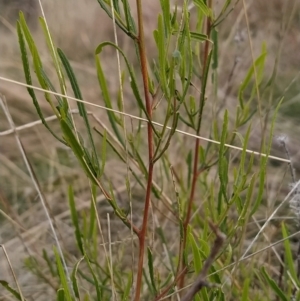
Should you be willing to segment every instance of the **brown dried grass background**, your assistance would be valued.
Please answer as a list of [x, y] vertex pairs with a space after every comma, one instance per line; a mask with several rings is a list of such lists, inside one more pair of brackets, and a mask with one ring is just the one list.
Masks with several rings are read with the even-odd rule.
[[[45, 300], [46, 289], [24, 270], [22, 261], [27, 254], [24, 247], [39, 258], [42, 248], [46, 248], [52, 243], [41, 206], [23, 163], [13, 135], [0, 136], [0, 208], [14, 220], [15, 225], [1, 216], [0, 221], [0, 243], [5, 245], [21, 285], [32, 288], [33, 300]], [[85, 100], [103, 105], [95, 71], [93, 55], [94, 50], [99, 43], [108, 40], [113, 41], [112, 21], [101, 10], [96, 0], [51, 0], [43, 3], [47, 20], [56, 45], [64, 50], [75, 70]], [[266, 42], [268, 53], [265, 74], [271, 75], [279, 44], [283, 41], [282, 51], [279, 62], [274, 100], [283, 94], [287, 97], [283, 107], [288, 108], [291, 103], [296, 104], [296, 109], [300, 113], [299, 85], [295, 85], [287, 91], [284, 91], [292, 81], [299, 82], [300, 51], [299, 10], [300, 1], [281, 1], [247, 0], [252, 42], [255, 56], [259, 55], [262, 42]], [[73, 232], [67, 212], [67, 183], [73, 183], [76, 187], [76, 201], [79, 206], [89, 206], [89, 192], [82, 174], [78, 172], [76, 162], [64, 162], [62, 158], [68, 157], [68, 151], [61, 147], [42, 126], [42, 124], [20, 132], [20, 136], [31, 161], [64, 241], [64, 246], [72, 254], [75, 247], [72, 237]], [[240, 1], [232, 12], [219, 28], [220, 37], [219, 52], [219, 99], [224, 99], [226, 107], [234, 113], [237, 102], [237, 90], [252, 61], [242, 2]], [[0, 76], [24, 82], [22, 67], [15, 28], [15, 14], [4, 9], [1, 16], [0, 63]], [[4, 95], [7, 101], [8, 107], [16, 125], [21, 125], [39, 119], [25, 88], [4, 82], [0, 82], [0, 93]], [[26, 4], [32, 5], [30, 23], [43, 63], [51, 78], [55, 78], [50, 56], [41, 31], [35, 19], [40, 13], [37, 1], [14, 1], [14, 6], [26, 10]], [[289, 117], [288, 113], [279, 115], [275, 135], [288, 135], [292, 158], [299, 169], [299, 115]], [[159, 10], [159, 1], [143, 1], [145, 26], [149, 59], [156, 56], [152, 33], [156, 25], [156, 17]], [[115, 51], [109, 50], [104, 52], [105, 70], [111, 92], [117, 94], [118, 82]], [[107, 164], [107, 177], [112, 179], [122, 201], [125, 170], [120, 169], [117, 160], [112, 155]], [[132, 45], [129, 39], [119, 32], [119, 44], [132, 61], [137, 66]], [[274, 167], [273, 180], [274, 186], [281, 181], [286, 168], [280, 164]], [[250, 147], [258, 150], [260, 131], [257, 122], [253, 130]], [[178, 164], [175, 153], [181, 152], [187, 138], [179, 137], [174, 146], [174, 165]], [[2, 256], [0, 262], [0, 275], [4, 272], [5, 280], [12, 281], [6, 262]], [[124, 91], [126, 109], [134, 112], [134, 104], [130, 91]], [[115, 223], [114, 240], [124, 239], [124, 233], [119, 221]], [[107, 124], [106, 112], [92, 107], [88, 109]], [[0, 131], [10, 128], [2, 111], [0, 114]], [[43, 99], [42, 94], [38, 92], [45, 115], [51, 115], [51, 110]], [[294, 11], [296, 11], [286, 32], [282, 26]], [[284, 157], [284, 152], [274, 144], [274, 153]], [[108, 206], [102, 201], [101, 212], [110, 212]], [[228, 82], [235, 60], [238, 60], [232, 79]], [[134, 197], [142, 203], [143, 197], [137, 190]], [[5, 7], [8, 2], [1, 0], [0, 7]], [[0, 291], [0, 300], [8, 300], [6, 295], [1, 297]], [[122, 256], [119, 248], [115, 256]], [[221, 5], [223, 1], [216, 1], [216, 5]], [[267, 103], [267, 99], [262, 99], [262, 104]], [[295, 2], [296, 9], [292, 10]], [[133, 8], [135, 2], [131, 0]]]

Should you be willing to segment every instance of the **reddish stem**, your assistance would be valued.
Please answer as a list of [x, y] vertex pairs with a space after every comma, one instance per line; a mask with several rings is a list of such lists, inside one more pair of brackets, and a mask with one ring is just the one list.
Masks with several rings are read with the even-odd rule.
[[[148, 145], [148, 158], [149, 162], [146, 195], [143, 218], [142, 226], [138, 236], [139, 238], [139, 254], [135, 296], [134, 300], [139, 301], [140, 297], [142, 282], [142, 277], [144, 257], [146, 235], [148, 220], [148, 216], [151, 198], [151, 193], [153, 177], [153, 165], [154, 167], [153, 158], [154, 153], [153, 148], [153, 134], [152, 127], [149, 121], [147, 125]], [[148, 82], [147, 60], [146, 57], [145, 43], [143, 25], [143, 20], [141, 0], [136, 0], [138, 21], [138, 39], [137, 39], [139, 50], [141, 66], [141, 70], [143, 81], [145, 100], [146, 109], [151, 122], [152, 117], [152, 113], [150, 96]]]
[[[179, 271], [185, 270], [186, 266], [184, 260], [183, 253], [186, 246], [187, 236], [187, 231], [191, 216], [192, 208], [194, 202], [197, 180], [199, 175], [198, 166], [199, 154], [200, 140], [196, 139], [194, 150], [193, 173], [191, 189], [189, 198], [187, 211], [183, 226], [183, 240], [180, 246], [180, 258], [181, 262], [179, 264]], [[205, 40], [203, 59], [202, 65], [203, 67], [202, 74], [202, 78], [206, 78], [204, 76], [206, 69], [207, 62], [209, 53], [209, 48], [210, 42]], [[210, 17], [206, 17], [206, 33], [209, 38], [211, 29], [211, 24]], [[198, 119], [199, 117], [199, 122], [198, 126], [196, 130], [196, 134], [199, 135], [200, 134], [202, 115], [203, 110], [200, 109]], [[180, 276], [179, 282], [179, 288], [183, 288], [184, 284], [185, 277], [185, 273]], [[204, 104], [202, 102], [202, 98], [204, 102], [204, 98], [200, 97], [200, 102], [199, 107], [203, 109]], [[208, 4], [209, 7], [212, 7], [212, 0], [210, 0]]]

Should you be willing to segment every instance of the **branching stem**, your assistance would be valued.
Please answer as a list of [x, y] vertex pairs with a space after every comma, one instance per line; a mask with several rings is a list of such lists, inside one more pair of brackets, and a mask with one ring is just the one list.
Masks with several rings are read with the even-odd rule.
[[[183, 226], [183, 240], [180, 246], [180, 260], [178, 272], [184, 270], [186, 266], [185, 265], [183, 253], [186, 246], [187, 236], [187, 232], [188, 226], [190, 222], [192, 210], [192, 206], [194, 202], [197, 180], [199, 176], [199, 165], [198, 167], [199, 154], [200, 140], [196, 138], [194, 150], [193, 171], [192, 181], [189, 199], [188, 201], [187, 210]], [[203, 58], [202, 63], [202, 80], [206, 79], [204, 75], [205, 75], [209, 54], [210, 42], [206, 39], [204, 46]], [[200, 95], [199, 110], [197, 126], [196, 130], [196, 134], [199, 135], [201, 128], [201, 124], [204, 105], [205, 95]], [[211, 31], [211, 20], [209, 16], [207, 16], [206, 21], [206, 33], [209, 38]], [[179, 284], [179, 288], [183, 288], [184, 284], [185, 274], [180, 277]], [[212, 0], [208, 0], [208, 6], [211, 7], [212, 5]], [[206, 85], [206, 83], [202, 81], [201, 86]]]
[[141, 0], [136, 0], [137, 11], [138, 21], [138, 37], [137, 41], [139, 49], [141, 68], [144, 89], [145, 101], [146, 109], [150, 120], [147, 126], [148, 152], [148, 158], [149, 162], [148, 171], [148, 175], [146, 193], [142, 226], [139, 232], [139, 250], [138, 267], [136, 283], [136, 288], [134, 301], [139, 301], [140, 297], [142, 282], [143, 263], [144, 261], [145, 244], [148, 220], [148, 216], [151, 198], [151, 193], [153, 177], [153, 168], [154, 164], [153, 159], [154, 152], [153, 145], [153, 130], [151, 126], [152, 114], [151, 102], [150, 97], [148, 81], [148, 76], [145, 43], [143, 25], [143, 20], [142, 7]]

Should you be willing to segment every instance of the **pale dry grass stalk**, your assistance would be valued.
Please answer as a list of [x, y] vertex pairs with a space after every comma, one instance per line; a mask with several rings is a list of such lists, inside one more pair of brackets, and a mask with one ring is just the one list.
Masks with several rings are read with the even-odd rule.
[[27, 156], [26, 152], [20, 139], [17, 132], [14, 130], [15, 126], [11, 116], [8, 109], [4, 103], [2, 97], [0, 97], [0, 104], [4, 113], [5, 113], [7, 119], [10, 125], [11, 129], [13, 129], [15, 138], [19, 149], [28, 172], [30, 176], [32, 182], [38, 194], [40, 200], [52, 233], [54, 237], [59, 254], [61, 258], [64, 269], [69, 283], [68, 283], [71, 291], [74, 294], [71, 283], [71, 279], [62, 250], [54, 225], [52, 221], [50, 213], [47, 207], [45, 198], [41, 190], [37, 179], [32, 168]]
[[[39, 4], [42, 14], [46, 27], [46, 29], [50, 36], [50, 32], [48, 24], [43, 7], [41, 0], [38, 0]], [[59, 66], [59, 61], [56, 50], [53, 43], [52, 38], [49, 39], [51, 49], [54, 56], [54, 60]], [[76, 125], [73, 114], [71, 112], [71, 117], [72, 123], [74, 127], [74, 131], [77, 139], [79, 141], [78, 133], [76, 129]], [[67, 96], [67, 89], [65, 85], [66, 84], [62, 85], [63, 95]], [[57, 68], [58, 74], [58, 78], [63, 78], [63, 75], [61, 71], [61, 68]], [[69, 108], [71, 108], [68, 97], [67, 100]]]
[[[274, 247], [281, 244], [286, 240], [288, 240], [297, 236], [300, 234], [300, 231], [296, 231], [298, 232], [292, 234], [285, 238], [279, 240], [275, 242], [270, 245], [260, 249], [248, 255], [243, 258], [238, 259], [238, 260], [223, 267], [219, 269], [214, 272], [207, 275], [207, 277], [209, 277], [235, 266], [241, 262], [245, 261], [259, 254], [264, 252], [270, 248]], [[156, 301], [168, 300], [175, 294], [179, 292], [182, 292], [190, 288], [193, 284], [189, 284], [175, 292], [158, 299]]]
[[299, 180], [290, 191], [284, 199], [276, 208], [268, 218], [251, 242], [242, 256], [241, 259], [244, 259], [245, 257], [253, 246], [262, 232], [273, 218], [275, 215], [279, 210], [289, 199], [294, 193], [297, 190], [300, 183], [300, 180]]
[[[128, 185], [128, 196], [130, 212], [130, 217], [131, 225], [130, 229], [132, 238], [131, 245], [132, 253], [131, 251], [132, 261], [132, 275], [134, 272], [135, 259], [134, 256], [134, 231], [132, 226], [133, 224], [133, 213], [131, 185]], [[126, 181], [131, 182], [130, 179], [130, 175], [128, 147], [127, 133], [126, 118], [125, 114], [120, 114], [123, 121], [124, 142], [125, 150], [126, 167], [127, 177]], [[120, 59], [120, 55], [118, 50], [116, 49], [117, 64], [118, 70], [118, 76], [120, 92], [121, 105], [121, 109], [123, 113], [125, 113], [124, 98], [124, 93], [122, 80], [122, 76]], [[114, 4], [113, 0], [110, 0], [112, 16], [112, 24], [114, 35], [115, 44], [119, 47], [117, 31], [115, 17], [115, 13]]]
[[261, 103], [259, 88], [257, 69], [255, 64], [255, 60], [254, 51], [252, 40], [250, 26], [249, 24], [248, 11], [245, 0], [242, 0], [244, 13], [245, 19], [246, 21], [247, 31], [249, 43], [251, 55], [253, 68], [254, 72], [255, 86], [257, 97], [257, 102], [259, 111], [259, 115], [260, 123], [262, 134], [263, 135], [261, 139], [262, 142], [264, 140], [264, 136], [265, 134], [263, 130], [264, 128], [263, 123], [263, 119]]
[[23, 295], [19, 284], [15, 273], [12, 265], [8, 255], [6, 251], [6, 249], [4, 245], [2, 244], [0, 244], [0, 247], [3, 251], [5, 257], [10, 269], [12, 275], [16, 284], [18, 291], [20, 295], [21, 301], [24, 301], [25, 300]]
[[[39, 231], [43, 231], [48, 225], [48, 221], [45, 221], [31, 228], [20, 234], [20, 237], [24, 240], [31, 236], [35, 233]], [[70, 211], [69, 209], [55, 216], [55, 220], [59, 221], [64, 219], [65, 218], [70, 216]], [[90, 201], [85, 201], [87, 202], [82, 202], [77, 205], [77, 210], [82, 210], [86, 208], [90, 207]], [[17, 242], [18, 238], [14, 238], [10, 240], [6, 243], [7, 248], [8, 246], [10, 247], [16, 244], [17, 244]], [[106, 200], [104, 196], [100, 194], [95, 201], [97, 204]], [[118, 193], [126, 191], [126, 185], [125, 185], [118, 188]], [[108, 244], [103, 241], [104, 242], [99, 245], [105, 245]], [[123, 241], [119, 241], [120, 244]]]
[[[69, 96], [47, 90], [41, 88], [5, 78], [0, 76], [0, 80], [8, 82], [22, 86], [32, 88], [38, 91], [44, 92], [61, 97], [65, 97], [69, 99], [102, 109], [108, 111], [114, 112], [136, 120], [142, 121], [148, 123], [147, 119], [139, 117], [138, 116], [112, 109], [99, 105], [86, 101], [82, 100]], [[187, 132], [182, 130], [176, 129], [175, 132], [189, 137], [194, 138], [219, 145], [220, 145], [220, 142], [215, 140], [204, 137]], [[246, 149], [246, 153], [264, 157], [268, 156], [268, 158], [283, 162], [290, 163], [290, 160], [283, 158], [275, 156], [269, 155], [252, 150]], [[243, 148], [228, 144], [224, 144], [226, 147], [240, 151], [243, 151]], [[11, 134], [11, 129], [10, 131], [0, 132], [0, 136]], [[163, 125], [157, 122], [153, 121], [152, 120], [152, 124], [163, 128]], [[42, 122], [36, 121], [30, 125], [30, 127], [41, 123]], [[169, 130], [173, 130], [170, 126], [165, 127]], [[51, 120], [55, 120], [54, 116], [50, 116]], [[19, 128], [18, 126], [19, 130], [23, 130], [23, 126]], [[24, 125], [27, 129], [29, 126]]]

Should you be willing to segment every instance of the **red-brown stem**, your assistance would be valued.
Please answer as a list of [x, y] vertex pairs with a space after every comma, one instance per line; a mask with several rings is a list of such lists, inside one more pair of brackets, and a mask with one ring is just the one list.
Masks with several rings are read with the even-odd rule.
[[[138, 236], [139, 238], [139, 250], [138, 267], [136, 283], [136, 288], [134, 301], [139, 301], [140, 297], [142, 282], [142, 277], [144, 257], [145, 247], [145, 241], [147, 232], [148, 216], [150, 204], [153, 174], [153, 165], [154, 167], [153, 158], [153, 133], [152, 128], [149, 121], [147, 125], [148, 143], [148, 157], [149, 163], [146, 195], [143, 218], [142, 226]], [[148, 82], [148, 76], [146, 55], [144, 33], [143, 26], [143, 22], [142, 7], [141, 0], [136, 0], [138, 21], [138, 43], [140, 58], [141, 66], [141, 70], [143, 81], [145, 100], [146, 109], [148, 113], [150, 120], [152, 119], [152, 113], [150, 96]]]
[[[189, 198], [188, 203], [187, 211], [183, 226], [183, 241], [181, 245], [180, 251], [181, 259], [180, 266], [179, 270], [181, 271], [186, 268], [183, 255], [183, 252], [186, 246], [187, 235], [187, 231], [191, 216], [193, 202], [194, 202], [197, 180], [199, 175], [198, 166], [200, 140], [196, 139], [194, 150], [193, 171], [193, 175], [191, 189]], [[206, 70], [207, 61], [209, 53], [209, 46], [210, 42], [206, 41], [205, 43], [203, 56], [202, 67], [203, 67], [202, 74], [202, 79], [205, 78], [204, 74]], [[211, 24], [210, 17], [207, 17], [206, 22], [206, 33], [209, 38], [211, 29]], [[180, 277], [179, 282], [179, 288], [183, 288], [184, 284], [185, 276], [186, 273]], [[196, 131], [196, 135], [200, 135], [201, 123], [200, 122]], [[199, 108], [203, 107], [202, 98], [204, 102], [204, 97], [200, 97], [200, 101]], [[201, 120], [202, 118], [201, 113], [202, 115], [202, 109], [200, 109], [198, 118]], [[212, 0], [210, 0], [208, 4], [209, 7], [212, 7]]]

